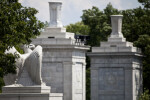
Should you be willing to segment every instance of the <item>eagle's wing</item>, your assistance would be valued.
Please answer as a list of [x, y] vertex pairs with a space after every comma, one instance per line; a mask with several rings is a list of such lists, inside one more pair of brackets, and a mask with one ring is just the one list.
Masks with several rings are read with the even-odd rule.
[[37, 85], [41, 85], [42, 83], [41, 73], [42, 59], [42, 47], [41, 46], [37, 46], [25, 60], [24, 66], [26, 69], [32, 81]]

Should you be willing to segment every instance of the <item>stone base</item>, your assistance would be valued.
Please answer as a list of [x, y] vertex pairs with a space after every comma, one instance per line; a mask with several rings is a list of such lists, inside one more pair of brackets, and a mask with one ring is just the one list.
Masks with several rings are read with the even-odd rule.
[[39, 85], [35, 86], [25, 86], [27, 87], [21, 86], [13, 86], [9, 85], [11, 86], [5, 86], [2, 88], [2, 92], [5, 93], [50, 93], [51, 91], [50, 92], [51, 88], [48, 86], [37, 86]]
[[64, 28], [56, 28], [48, 27], [43, 31], [45, 32], [42, 32], [40, 36], [36, 37], [39, 38], [60, 38], [58, 39], [62, 38], [69, 39], [69, 38], [74, 39], [74, 33], [72, 33], [66, 32], [66, 29]]
[[117, 38], [113, 37], [115, 38], [109, 37], [107, 42], [102, 42], [100, 43], [100, 47], [92, 47], [92, 52], [98, 53], [102, 53], [115, 52], [119, 52], [117, 53], [122, 52], [136, 52], [141, 53], [141, 50], [136, 47], [133, 46], [133, 43], [129, 42], [127, 42], [125, 38], [121, 37], [115, 37]]
[[61, 93], [50, 93], [50, 87], [46, 86], [30, 86], [26, 87], [20, 86], [5, 86], [4, 88], [3, 86], [2, 92], [4, 93], [0, 94], [0, 100], [63, 100], [63, 94]]
[[60, 93], [4, 93], [0, 94], [0, 100], [63, 100], [62, 97], [63, 99], [63, 95]]

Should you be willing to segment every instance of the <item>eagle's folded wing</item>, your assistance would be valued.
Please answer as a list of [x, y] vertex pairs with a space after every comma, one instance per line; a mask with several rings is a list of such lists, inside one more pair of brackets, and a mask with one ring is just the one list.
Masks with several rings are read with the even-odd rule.
[[24, 67], [26, 67], [28, 73], [32, 81], [37, 85], [41, 85], [42, 83], [41, 73], [42, 59], [42, 47], [41, 46], [37, 46], [32, 52], [26, 59], [24, 65]]

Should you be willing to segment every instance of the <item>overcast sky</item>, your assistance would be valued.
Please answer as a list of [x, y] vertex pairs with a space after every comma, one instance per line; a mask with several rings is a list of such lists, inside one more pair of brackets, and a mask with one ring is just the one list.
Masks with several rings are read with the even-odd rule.
[[[71, 23], [74, 23], [81, 20], [80, 16], [82, 15], [82, 10], [92, 8], [92, 6], [96, 6], [97, 7], [101, 10], [103, 10], [110, 1], [113, 6], [114, 7], [120, 10], [135, 8], [139, 6], [141, 6], [141, 4], [137, 2], [139, 1], [137, 0], [60, 0], [63, 2], [62, 11], [62, 21], [63, 25], [67, 25]], [[47, 21], [49, 22], [49, 7], [48, 2], [52, 0], [18, 0], [22, 3], [23, 6], [32, 7], [36, 8], [39, 12], [36, 16], [38, 17], [38, 19], [44, 22]], [[57, 0], [53, 0], [54, 1], [59, 1]]]

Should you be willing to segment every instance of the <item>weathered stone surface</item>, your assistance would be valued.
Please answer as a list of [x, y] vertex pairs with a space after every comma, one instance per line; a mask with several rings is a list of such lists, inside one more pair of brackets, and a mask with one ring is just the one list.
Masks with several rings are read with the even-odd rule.
[[90, 56], [91, 62], [91, 100], [137, 100], [137, 99], [139, 95], [142, 91], [142, 57], [141, 53], [139, 49], [135, 47], [133, 47], [133, 44], [129, 42], [126, 42], [126, 40], [123, 36], [121, 32], [121, 30], [122, 16], [119, 15], [115, 16], [116, 15], [112, 16], [112, 32], [110, 37], [109, 37], [107, 42], [101, 42], [101, 46], [99, 47], [92, 47], [92, 52], [87, 55]]
[[58, 28], [54, 27], [56, 28], [51, 27], [47, 27], [41, 34], [39, 37], [36, 38], [59, 38], [58, 40], [60, 39], [61, 40], [60, 38], [68, 38], [69, 40], [69, 38], [74, 39], [74, 33], [72, 33], [66, 32], [66, 28], [62, 28], [56, 27]]
[[50, 20], [49, 27], [62, 27], [61, 16], [61, 10], [62, 2], [58, 1], [53, 1], [55, 2], [50, 1], [52, 2], [49, 2], [50, 16]]
[[[19, 65], [20, 70], [18, 70], [17, 77], [12, 79], [14, 79], [15, 82], [10, 82], [7, 80], [13, 80], [8, 78], [13, 78], [6, 76], [5, 78], [7, 86], [4, 86], [2, 89], [2, 94], [0, 94], [0, 100], [63, 100], [63, 94], [61, 93], [51, 93], [51, 89], [49, 86], [45, 86], [45, 85], [42, 80], [41, 74], [42, 60], [42, 48], [41, 46], [37, 46], [33, 51], [31, 49], [27, 48], [25, 50], [25, 54], [21, 55], [18, 51], [17, 53], [21, 56], [20, 57], [19, 59], [23, 59], [24, 60], [17, 60], [17, 65]], [[56, 71], [54, 71], [57, 76], [63, 76], [58, 72], [61, 72], [62, 68], [59, 68], [55, 67], [57, 68]], [[17, 49], [13, 48], [6, 52], [14, 53], [16, 50]], [[53, 79], [54, 84], [58, 83], [60, 83], [54, 80], [56, 79]], [[62, 85], [62, 82], [59, 84], [57, 85]], [[48, 75], [49, 73], [45, 74]], [[55, 78], [54, 76], [53, 78]], [[59, 78], [61, 79], [63, 78]], [[60, 81], [62, 80], [58, 80]], [[56, 73], [57, 72], [59, 73]]]
[[11, 86], [4, 86], [2, 89], [3, 93], [50, 93], [51, 89], [49, 86], [25, 86], [27, 87], [21, 86], [15, 86], [9, 85]]
[[[51, 92], [54, 93], [62, 93], [64, 94], [63, 99], [66, 100], [85, 100], [85, 60], [85, 51], [89, 49], [88, 45], [87, 47], [82, 45], [66, 44], [68, 45], [64, 44], [60, 43], [61, 44], [55, 43], [57, 44], [44, 44], [44, 42], [39, 44], [43, 47], [43, 52], [42, 71], [42, 78], [46, 85], [51, 86]], [[36, 45], [38, 45], [39, 42], [35, 42], [39, 40], [40, 39], [36, 39], [32, 42]], [[44, 41], [45, 39], [46, 38], [41, 39]], [[55, 39], [51, 39], [54, 40], [55, 42]], [[64, 40], [65, 42], [65, 39]], [[66, 40], [67, 42], [67, 39]]]
[[[23, 86], [41, 85], [43, 84], [41, 76], [42, 59], [42, 48], [41, 46], [37, 46], [32, 52], [31, 47], [30, 45], [24, 45], [24, 52], [25, 52], [24, 54], [20, 54], [14, 47], [10, 48], [6, 53], [12, 53], [12, 54], [16, 53], [21, 57], [18, 59], [16, 59], [16, 64], [17, 68], [16, 72], [18, 73], [15, 74], [8, 74], [8, 75], [4, 77], [5, 83], [7, 85], [17, 84], [21, 84]], [[34, 46], [35, 47], [33, 44], [32, 47]], [[10, 80], [12, 81], [9, 81]]]
[[74, 33], [68, 33], [65, 28], [57, 26], [53, 27], [49, 26], [51, 27], [46, 28], [44, 32], [42, 32], [40, 36], [36, 39], [35, 39], [31, 42], [36, 45], [41, 45], [43, 48], [42, 75], [43, 81], [47, 84], [45, 85], [51, 86], [51, 92], [54, 93], [54, 92], [59, 93], [63, 93], [63, 100], [85, 100], [85, 76], [86, 72], [85, 71], [85, 65], [86, 67], [85, 58], [86, 60], [85, 53], [88, 49], [89, 51], [89, 46], [85, 46], [84, 44], [79, 41], [76, 41], [74, 37]]
[[122, 31], [122, 19], [123, 15], [111, 15], [111, 20], [112, 28], [112, 32], [110, 37], [113, 38], [123, 38], [123, 35], [121, 31]]
[[1, 94], [0, 97], [1, 100], [64, 100], [62, 99], [63, 95], [59, 93], [50, 93], [52, 94], [46, 93], [41, 93], [43, 94], [39, 93], [21, 93], [23, 94], [15, 93], [8, 93], [4, 94]]

